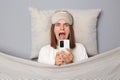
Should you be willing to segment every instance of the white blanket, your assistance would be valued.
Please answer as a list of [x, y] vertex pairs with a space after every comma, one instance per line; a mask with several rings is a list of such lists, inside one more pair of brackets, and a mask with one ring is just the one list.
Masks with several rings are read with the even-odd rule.
[[32, 61], [19, 58], [7, 55], [1, 52], [0, 55], [0, 80], [94, 80], [120, 80], [120, 47], [115, 49], [114, 49], [110, 51], [103, 53], [100, 54], [82, 61], [78, 63], [74, 63], [66, 65], [64, 65], [60, 67], [53, 66], [49, 65], [42, 64]]

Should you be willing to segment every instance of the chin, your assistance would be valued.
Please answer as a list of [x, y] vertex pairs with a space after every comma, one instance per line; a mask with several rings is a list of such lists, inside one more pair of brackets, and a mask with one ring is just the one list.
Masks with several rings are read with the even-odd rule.
[[61, 39], [60, 37], [59, 40], [64, 40], [68, 38]]

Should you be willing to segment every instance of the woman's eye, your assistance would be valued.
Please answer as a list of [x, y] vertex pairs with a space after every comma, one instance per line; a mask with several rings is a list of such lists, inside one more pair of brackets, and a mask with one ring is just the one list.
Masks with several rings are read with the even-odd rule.
[[57, 23], [54, 25], [59, 27], [60, 25], [60, 23]]
[[67, 23], [65, 23], [65, 26], [67, 27], [71, 26]]

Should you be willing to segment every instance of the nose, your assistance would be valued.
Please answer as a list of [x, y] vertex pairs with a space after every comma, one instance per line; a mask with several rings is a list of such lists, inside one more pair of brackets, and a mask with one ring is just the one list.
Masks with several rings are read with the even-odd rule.
[[64, 25], [61, 25], [60, 28], [62, 30], [64, 30]]

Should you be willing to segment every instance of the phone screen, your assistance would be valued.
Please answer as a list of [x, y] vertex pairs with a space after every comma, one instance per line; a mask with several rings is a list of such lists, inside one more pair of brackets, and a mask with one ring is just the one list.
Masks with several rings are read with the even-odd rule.
[[60, 47], [64, 47], [64, 41], [60, 41]]

